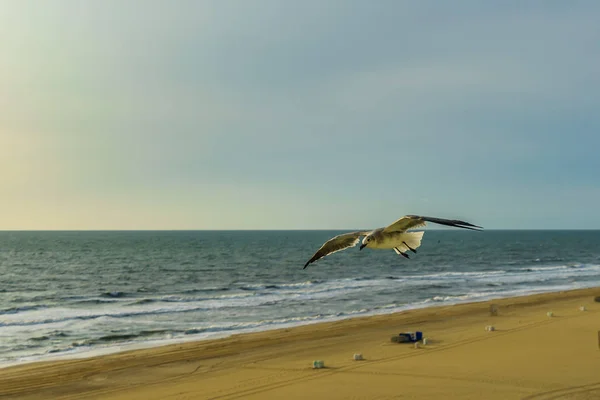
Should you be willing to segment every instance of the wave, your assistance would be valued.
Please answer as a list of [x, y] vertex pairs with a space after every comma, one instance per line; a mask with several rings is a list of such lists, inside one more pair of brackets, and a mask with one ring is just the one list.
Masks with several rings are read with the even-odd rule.
[[38, 342], [53, 339], [64, 338], [69, 336], [70, 335], [66, 333], [61, 331], [52, 331], [40, 336], [37, 336], [31, 337], [27, 340]]
[[42, 311], [34, 310], [11, 315], [0, 322], [0, 327], [41, 325], [80, 320], [92, 320], [102, 318], [117, 318], [140, 317], [154, 315], [222, 310], [229, 308], [241, 308], [274, 305], [284, 301], [315, 300], [342, 295], [353, 291], [341, 284], [341, 287], [323, 288], [323, 290], [306, 292], [300, 291], [289, 293], [266, 293], [249, 296], [237, 296], [217, 297], [209, 299], [183, 302], [173, 299], [141, 299], [130, 305], [126, 306], [118, 305], [111, 309], [77, 309], [62, 307], [50, 308]]
[[173, 331], [165, 329], [161, 329], [159, 330], [154, 330], [142, 331], [134, 333], [117, 333], [109, 335], [102, 336], [95, 338], [80, 341], [72, 343], [75, 346], [88, 346], [101, 344], [114, 343], [128, 342], [139, 339], [145, 339], [155, 337], [160, 337], [164, 336], [171, 335]]
[[[320, 284], [326, 281], [318, 280], [311, 280], [307, 281], [294, 283], [269, 283], [247, 284], [237, 287], [241, 290], [251, 290], [249, 291], [258, 290], [281, 289], [304, 288]], [[352, 280], [357, 280], [356, 278]]]
[[[428, 297], [422, 300], [423, 304], [451, 303], [522, 294], [548, 290], [559, 286], [563, 289], [600, 279], [600, 265], [572, 263], [557, 265], [521, 266], [517, 268], [503, 268], [495, 270], [453, 271], [397, 276], [366, 276], [328, 280], [301, 280], [294, 282], [268, 282], [252, 284], [236, 284], [233, 290], [220, 287], [200, 288], [170, 295], [140, 297], [140, 293], [106, 292], [101, 297], [83, 298], [79, 296], [66, 296], [72, 300], [61, 306], [27, 305], [0, 310], [0, 327], [15, 327], [15, 332], [21, 332], [24, 327], [60, 324], [67, 326], [82, 326], [76, 321], [90, 321], [106, 319], [120, 319], [125, 323], [148, 320], [157, 315], [169, 315], [159, 318], [169, 325], [181, 320], [200, 319], [215, 315], [219, 318], [247, 315], [247, 310], [264, 315], [276, 314], [290, 306], [297, 307], [295, 312], [302, 313], [315, 308], [316, 302], [328, 301], [327, 309], [331, 310], [350, 299], [353, 304], [360, 304], [361, 298], [368, 296], [371, 300], [376, 296], [388, 302], [392, 293], [402, 291], [411, 299]], [[406, 305], [393, 304], [382, 307], [369, 300], [370, 308], [361, 308], [357, 311], [343, 310], [332, 315], [337, 318], [353, 312], [365, 313], [392, 310]], [[256, 328], [265, 324], [291, 323], [295, 320], [267, 319], [250, 326]], [[196, 333], [220, 331], [215, 327], [192, 328], [204, 330]], [[36, 340], [43, 343], [49, 335], [42, 331]], [[250, 327], [235, 324], [224, 330], [245, 329]], [[299, 316], [300, 320], [322, 318], [326, 316]], [[184, 313], [201, 313], [192, 317], [178, 317]], [[112, 342], [112, 334], [98, 341]], [[63, 329], [61, 325], [53, 325], [54, 329]], [[192, 335], [189, 330], [178, 334]], [[118, 340], [138, 340], [133, 337]], [[415, 300], [411, 306], [422, 304]], [[567, 286], [560, 286], [563, 282], [568, 282]], [[241, 287], [252, 288], [245, 291]], [[94, 326], [100, 322], [91, 322]]]
[[553, 286], [549, 286], [536, 288], [529, 288], [500, 291], [488, 291], [465, 293], [457, 295], [437, 295], [425, 300], [426, 303], [435, 302], [441, 302], [450, 304], [454, 304], [464, 302], [470, 302], [476, 300], [483, 301], [498, 298], [510, 297], [540, 293], [559, 291], [585, 287], [587, 285], [581, 285], [574, 287], [571, 285], [557, 285]]
[[[571, 284], [533, 289], [520, 289], [504, 291], [488, 291], [465, 293], [453, 295], [443, 295], [433, 296], [424, 300], [402, 304], [392, 303], [331, 313], [266, 319], [242, 322], [225, 322], [204, 325], [182, 329], [167, 329], [145, 330], [138, 332], [117, 331], [108, 335], [71, 342], [67, 345], [56, 345], [50, 349], [46, 349], [45, 354], [69, 353], [81, 349], [88, 351], [99, 348], [114, 348], [114, 346], [145, 342], [165, 343], [165, 340], [182, 340], [186, 337], [194, 338], [194, 340], [211, 337], [221, 337], [236, 333], [259, 331], [343, 319], [354, 317], [358, 315], [366, 315], [385, 314], [410, 309], [422, 308], [437, 304], [452, 304], [475, 301], [484, 301], [489, 299], [569, 289], [574, 287]], [[37, 338], [40, 343], [46, 343], [48, 334]], [[35, 355], [32, 348], [29, 353]]]
[[151, 299], [143, 304], [133, 305], [129, 307], [117, 306], [111, 309], [78, 309], [62, 307], [51, 308], [44, 310], [33, 310], [16, 314], [8, 315], [0, 321], [0, 327], [41, 325], [76, 320], [91, 320], [101, 318], [123, 318], [175, 313], [185, 313], [238, 307], [240, 308], [261, 306], [262, 304], [280, 300], [279, 296], [261, 295], [263, 296], [242, 296], [235, 298], [220, 299], [216, 298], [193, 302], [166, 302], [162, 300], [157, 301]]
[[[397, 276], [346, 278], [330, 280], [313, 280], [294, 282], [259, 283], [252, 285], [240, 285], [250, 290], [241, 290], [231, 293], [215, 287], [211, 295], [205, 291], [197, 296], [182, 294], [140, 298], [124, 291], [106, 292], [102, 298], [89, 298], [81, 299], [81, 296], [71, 296], [76, 300], [61, 307], [37, 306], [13, 307], [0, 311], [3, 316], [0, 326], [40, 325], [73, 320], [89, 320], [103, 317], [114, 318], [140, 317], [151, 315], [223, 310], [232, 308], [265, 307], [281, 304], [289, 305], [352, 296], [358, 298], [362, 292], [390, 294], [390, 291], [411, 289], [411, 293], [426, 289], [431, 291], [458, 288], [468, 285], [473, 290], [513, 285], [520, 286], [528, 284], [532, 286], [541, 286], [575, 278], [600, 277], [600, 265], [574, 264], [528, 267], [522, 267], [511, 270], [447, 271], [416, 275]], [[90, 306], [70, 309], [69, 305]]]
[[[250, 321], [216, 323], [176, 330], [172, 329], [143, 330], [139, 332], [116, 332], [112, 334], [73, 342], [69, 346], [55, 347], [46, 352], [50, 354], [70, 351], [76, 348], [85, 347], [104, 346], [158, 339], [170, 339], [185, 336], [203, 336], [213, 333], [222, 333], [245, 332], [272, 329], [289, 326], [304, 325], [312, 323], [350, 318], [359, 315], [368, 315], [389, 313], [408, 309], [421, 308], [434, 304], [452, 304], [475, 301], [484, 301], [489, 299], [552, 291], [564, 290], [571, 287], [567, 285], [533, 289], [522, 289], [506, 291], [489, 291], [466, 293], [454, 295], [439, 295], [423, 300], [404, 304], [392, 303], [331, 313], [302, 316], [293, 316]], [[49, 338], [46, 336], [35, 338], [41, 341]]]
[[403, 279], [428, 279], [451, 278], [476, 277], [481, 277], [496, 276], [501, 275], [506, 273], [508, 271], [502, 270], [492, 270], [490, 271], [466, 271], [462, 272], [452, 271], [443, 272], [431, 274], [417, 275], [412, 275], [403, 277]]
[[69, 304], [78, 305], [91, 305], [110, 304], [114, 304], [120, 301], [117, 299], [97, 299], [91, 298], [93, 299], [86, 299], [74, 301], [69, 303]]
[[258, 328], [265, 329], [273, 326], [290, 325], [288, 324], [299, 325], [308, 322], [319, 322], [333, 318], [350, 315], [354, 315], [362, 313], [367, 313], [369, 309], [361, 309], [359, 310], [326, 314], [319, 314], [306, 316], [290, 317], [244, 322], [236, 322], [215, 324], [187, 329], [183, 332], [187, 335], [195, 335], [212, 332], [221, 332], [256, 329]]
[[126, 297], [132, 295], [125, 292], [117, 291], [113, 291], [109, 292], [105, 292], [101, 294], [102, 297], [115, 298], [121, 298]]
[[15, 314], [26, 311], [42, 309], [48, 307], [44, 305], [25, 305], [23, 306], [15, 307], [11, 307], [3, 309], [0, 309], [0, 315], [7, 314]]
[[537, 272], [556, 271], [562, 270], [585, 269], [589, 269], [600, 268], [600, 265], [589, 264], [585, 264], [573, 263], [574, 264], [563, 265], [545, 266], [537, 267], [533, 266], [520, 268], [520, 270], [528, 272]]
[[424, 281], [441, 282], [451, 283], [451, 281], [458, 281], [462, 280], [470, 282], [474, 282], [499, 284], [541, 282], [574, 277], [587, 277], [596, 276], [600, 277], [600, 265], [592, 264], [571, 264], [567, 265], [532, 267], [523, 267], [511, 270], [473, 271], [456, 272], [452, 271], [430, 274], [406, 276], [401, 279], [409, 282], [416, 283]]
[[137, 300], [134, 302], [130, 304], [133, 305], [141, 305], [146, 304], [155, 303], [159, 301], [158, 299], [144, 298], [143, 299]]
[[226, 287], [222, 286], [224, 287], [209, 287], [197, 289], [191, 289], [185, 290], [181, 293], [189, 294], [192, 294], [208, 292], [215, 292], [228, 291], [232, 289], [230, 287]]

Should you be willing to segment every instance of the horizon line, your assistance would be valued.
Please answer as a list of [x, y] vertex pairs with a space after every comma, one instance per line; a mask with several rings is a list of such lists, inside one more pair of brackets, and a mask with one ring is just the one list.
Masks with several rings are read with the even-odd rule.
[[[0, 229], [0, 232], [218, 232], [220, 231], [224, 232], [249, 231], [253, 232], [262, 231], [343, 231], [370, 230], [367, 228], [244, 228], [240, 229], [232, 228], [228, 229], [214, 228], [204, 228], [198, 229], [194, 228], [188, 229], [174, 229], [162, 228], [156, 229], [151, 229]], [[485, 228], [480, 231], [598, 231], [600, 228], [489, 228]], [[456, 229], [444, 228], [425, 228], [420, 230], [435, 231], [460, 231]]]

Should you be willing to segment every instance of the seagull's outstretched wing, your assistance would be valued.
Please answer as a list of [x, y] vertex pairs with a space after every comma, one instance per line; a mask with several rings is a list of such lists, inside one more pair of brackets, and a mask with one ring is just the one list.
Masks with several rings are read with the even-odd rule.
[[306, 264], [305, 263], [304, 269], [311, 263], [312, 263], [323, 257], [348, 248], [356, 246], [359, 242], [361, 237], [366, 235], [371, 231], [357, 231], [339, 235], [332, 238], [325, 242]]
[[403, 232], [409, 229], [422, 227], [426, 225], [426, 222], [430, 222], [443, 225], [467, 229], [476, 230], [483, 229], [482, 227], [460, 220], [452, 220], [432, 217], [412, 215], [408, 215], [399, 219], [390, 225], [384, 228], [382, 231], [386, 233], [391, 232]]

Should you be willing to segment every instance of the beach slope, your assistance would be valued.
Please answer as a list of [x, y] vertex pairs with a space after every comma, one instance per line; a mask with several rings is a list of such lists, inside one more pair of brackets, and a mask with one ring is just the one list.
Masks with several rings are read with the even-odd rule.
[[[120, 353], [85, 359], [26, 364], [0, 370], [0, 399], [238, 399], [393, 399], [408, 398], [431, 399], [600, 399], [600, 352], [599, 347], [600, 303], [594, 302], [594, 296], [600, 295], [600, 289], [580, 290], [410, 311], [230, 337], [225, 339], [179, 344]], [[411, 344], [391, 342], [390, 337], [400, 332], [422, 330], [429, 343], [418, 348]], [[324, 360], [325, 369], [312, 369], [313, 360]], [[490, 314], [490, 304], [497, 305], [498, 315]], [[354, 353], [362, 353], [364, 360], [354, 361]], [[488, 325], [494, 326], [494, 331], [485, 330]]]

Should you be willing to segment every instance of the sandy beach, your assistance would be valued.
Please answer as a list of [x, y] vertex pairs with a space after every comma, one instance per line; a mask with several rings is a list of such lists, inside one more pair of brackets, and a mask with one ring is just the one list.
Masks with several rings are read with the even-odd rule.
[[[600, 295], [600, 289], [579, 290], [425, 309], [235, 336], [223, 339], [180, 344], [126, 352], [85, 359], [26, 364], [0, 370], [0, 397], [4, 399], [318, 399], [385, 399], [408, 398], [431, 399], [595, 399], [600, 398], [600, 356], [598, 332], [600, 328], [600, 303], [594, 302], [594, 296]], [[391, 342], [391, 337], [399, 332], [422, 330], [428, 343], [417, 348], [412, 344]], [[313, 370], [313, 360], [323, 360], [326, 368]], [[496, 304], [498, 312], [494, 317], [490, 312], [490, 304]], [[354, 353], [362, 354], [364, 361], [353, 360]], [[485, 330], [488, 325], [494, 326], [494, 331]]]

